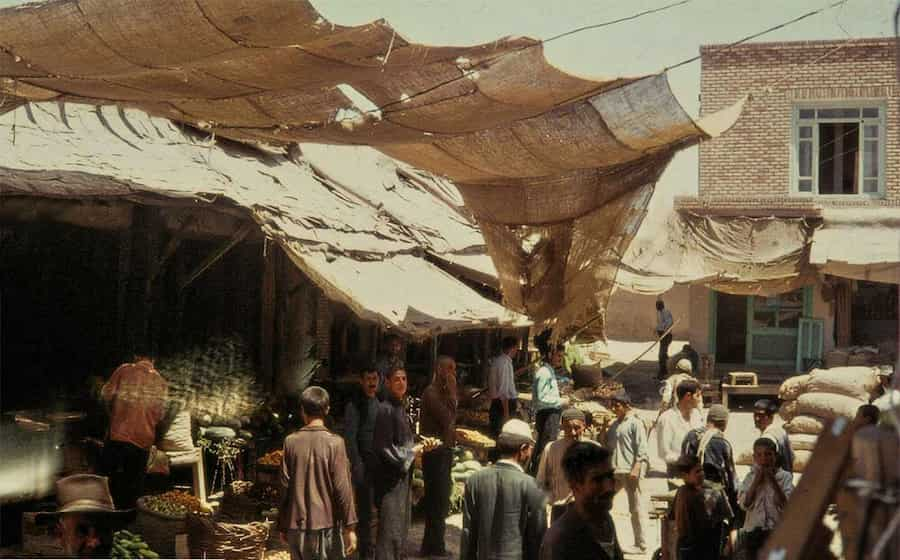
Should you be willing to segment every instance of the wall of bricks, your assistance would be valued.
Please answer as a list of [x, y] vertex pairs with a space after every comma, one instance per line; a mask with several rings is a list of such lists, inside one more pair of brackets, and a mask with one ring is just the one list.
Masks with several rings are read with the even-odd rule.
[[[723, 109], [747, 94], [752, 95], [734, 128], [699, 147], [699, 203], [713, 206], [754, 207], [794, 206], [790, 189], [790, 149], [793, 106], [798, 102], [867, 99], [885, 100], [887, 105], [886, 126], [885, 196], [880, 200], [843, 199], [839, 196], [816, 197], [813, 203], [825, 206], [896, 206], [900, 200], [900, 175], [896, 172], [900, 156], [899, 126], [900, 90], [897, 85], [897, 56], [893, 39], [863, 39], [859, 40], [747, 44], [732, 48], [717, 45], [701, 47], [701, 115]], [[799, 206], [810, 205], [810, 195], [803, 195]]]

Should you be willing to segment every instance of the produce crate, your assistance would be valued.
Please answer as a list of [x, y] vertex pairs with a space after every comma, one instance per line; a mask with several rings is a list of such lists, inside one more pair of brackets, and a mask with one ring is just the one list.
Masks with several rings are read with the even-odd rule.
[[64, 549], [53, 524], [49, 524], [39, 525], [36, 521], [36, 517], [40, 512], [24, 512], [22, 515], [22, 552], [29, 555], [36, 555], [48, 557], [64, 557]]

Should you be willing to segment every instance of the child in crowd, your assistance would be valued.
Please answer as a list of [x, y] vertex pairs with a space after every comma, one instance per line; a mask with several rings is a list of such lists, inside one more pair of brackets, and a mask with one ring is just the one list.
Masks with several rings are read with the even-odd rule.
[[776, 466], [777, 446], [772, 439], [766, 437], [755, 440], [753, 450], [754, 463], [749, 474], [744, 479], [739, 491], [739, 504], [747, 512], [740, 540], [748, 560], [754, 560], [774, 528], [781, 520], [785, 505], [793, 489], [792, 475]]
[[704, 480], [703, 469], [698, 456], [682, 456], [676, 464], [676, 468], [685, 484], [677, 491], [674, 504], [675, 521], [678, 533], [678, 560], [720, 560], [728, 525], [734, 517], [726, 496], [720, 484]]

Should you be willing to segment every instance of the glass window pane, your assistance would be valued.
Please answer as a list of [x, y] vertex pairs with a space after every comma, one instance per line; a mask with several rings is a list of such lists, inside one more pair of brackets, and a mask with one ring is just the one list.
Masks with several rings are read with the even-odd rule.
[[868, 193], [878, 193], [878, 179], [865, 179], [863, 186], [863, 192]]
[[815, 118], [815, 110], [813, 109], [800, 109], [799, 112], [799, 118], [804, 119], [810, 119]]
[[802, 313], [801, 310], [795, 309], [781, 309], [778, 314], [778, 328], [799, 328], [799, 319]]
[[863, 168], [863, 176], [867, 178], [870, 177], [878, 177], [878, 154], [878, 141], [864, 141]]
[[863, 108], [862, 113], [863, 117], [868, 118], [879, 118], [879, 108]]
[[827, 109], [819, 109], [817, 114], [819, 118], [860, 118], [860, 109], [856, 108], [829, 108]]
[[869, 138], [878, 138], [878, 125], [864, 125], [864, 137]]
[[813, 130], [812, 126], [800, 126], [799, 129], [799, 138], [812, 138]]
[[800, 177], [812, 177], [812, 160], [813, 156], [812, 141], [800, 141], [798, 148], [798, 173]]
[[798, 191], [803, 192], [812, 192], [812, 179], [801, 179], [798, 183]]

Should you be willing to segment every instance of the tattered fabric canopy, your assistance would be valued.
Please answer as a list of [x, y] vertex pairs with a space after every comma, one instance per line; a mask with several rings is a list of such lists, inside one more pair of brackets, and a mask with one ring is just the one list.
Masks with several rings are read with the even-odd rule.
[[28, 101], [62, 99], [86, 103], [109, 102], [142, 109], [153, 115], [184, 122], [236, 140], [278, 145], [308, 142], [370, 145], [393, 157], [455, 181], [482, 228], [508, 304], [540, 320], [574, 325], [605, 307], [621, 255], [640, 223], [653, 187], [674, 152], [725, 131], [738, 116], [741, 104], [694, 122], [677, 103], [663, 74], [637, 78], [587, 79], [562, 72], [546, 62], [540, 42], [526, 38], [509, 38], [471, 47], [438, 47], [409, 43], [383, 20], [356, 27], [340, 27], [327, 21], [305, 0], [60, 0], [0, 10], [0, 84], [7, 106]]

